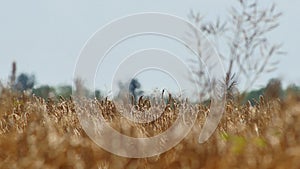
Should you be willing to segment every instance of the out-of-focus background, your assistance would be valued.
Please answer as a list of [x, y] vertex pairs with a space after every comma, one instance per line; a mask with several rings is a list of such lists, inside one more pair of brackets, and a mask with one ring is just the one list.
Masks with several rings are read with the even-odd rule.
[[[174, 1], [156, 1], [143, 2], [135, 0], [133, 1], [93, 1], [86, 2], [80, 1], [61, 1], [55, 0], [47, 2], [34, 0], [24, 1], [12, 1], [2, 1], [0, 7], [0, 69], [0, 79], [3, 84], [7, 83], [11, 72], [11, 65], [14, 60], [17, 64], [17, 75], [23, 73], [35, 76], [35, 87], [46, 85], [56, 86], [61, 85], [71, 85], [74, 81], [73, 72], [75, 68], [78, 55], [87, 40], [100, 28], [114, 20], [131, 14], [145, 12], [159, 12], [171, 14], [189, 20], [190, 12], [199, 13], [203, 16], [205, 21], [215, 21], [219, 18], [223, 21], [227, 22], [230, 17], [230, 13], [232, 6], [236, 6], [237, 0], [224, 1], [214, 0], [208, 1], [198, 0], [172, 2]], [[251, 89], [259, 89], [264, 86], [273, 78], [277, 78], [281, 81], [283, 88], [291, 84], [300, 84], [300, 80], [298, 64], [300, 63], [298, 45], [300, 22], [298, 18], [300, 2], [295, 0], [291, 1], [273, 1], [267, 0], [258, 2], [261, 7], [267, 7], [276, 4], [276, 11], [284, 13], [279, 19], [280, 26], [267, 35], [273, 43], [283, 43], [281, 50], [287, 53], [283, 55], [271, 57], [271, 61], [278, 61], [277, 69], [269, 73], [262, 74], [252, 86], [251, 84]], [[108, 72], [107, 77], [102, 74], [97, 87], [107, 93], [109, 84], [104, 84], [111, 75]], [[115, 55], [121, 55], [124, 50], [140, 44], [138, 40], [133, 40], [123, 44], [123, 51], [116, 52]], [[156, 74], [147, 73], [146, 81], [140, 80], [143, 86], [152, 82]], [[157, 41], [152, 42], [148, 39], [149, 43], [148, 47], [154, 47]], [[239, 79], [237, 83], [243, 83], [244, 79]], [[165, 47], [163, 41], [160, 47]], [[229, 52], [225, 50], [225, 55]]]

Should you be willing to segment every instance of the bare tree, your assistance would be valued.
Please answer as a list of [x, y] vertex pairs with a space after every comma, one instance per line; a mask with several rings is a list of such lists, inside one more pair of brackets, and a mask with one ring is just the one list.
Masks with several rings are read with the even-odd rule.
[[[223, 22], [219, 19], [214, 22], [205, 22], [201, 15], [192, 11], [189, 16], [192, 21], [210, 38], [214, 40], [217, 51], [224, 62], [226, 67], [226, 73], [223, 84], [226, 86], [228, 94], [233, 93], [237, 78], [243, 78], [246, 82], [243, 88], [246, 91], [250, 89], [261, 75], [275, 70], [276, 66], [279, 62], [270, 60], [275, 55], [285, 54], [281, 50], [282, 45], [270, 42], [268, 35], [270, 32], [279, 26], [279, 19], [282, 13], [275, 11], [276, 4], [266, 8], [260, 7], [256, 0], [238, 0], [238, 7], [232, 7], [230, 13], [230, 22]], [[227, 43], [226, 47], [229, 52], [225, 53], [219, 47], [219, 43], [224, 39]], [[205, 60], [209, 55], [204, 56], [201, 50], [198, 50], [198, 57]], [[203, 43], [201, 43], [202, 40], [198, 38], [199, 36], [195, 35], [198, 41], [198, 49], [202, 48]], [[199, 67], [196, 74], [203, 75], [203, 67]]]

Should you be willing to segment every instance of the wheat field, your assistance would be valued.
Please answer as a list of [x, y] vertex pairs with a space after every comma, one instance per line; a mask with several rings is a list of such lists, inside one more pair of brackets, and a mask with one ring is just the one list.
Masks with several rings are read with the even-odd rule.
[[[291, 96], [281, 101], [277, 99], [271, 100], [260, 97], [255, 106], [237, 104], [229, 101], [226, 106], [226, 111], [217, 129], [211, 138], [204, 144], [198, 144], [199, 134], [209, 111], [209, 107], [201, 104], [193, 105], [193, 109], [198, 115], [194, 126], [191, 131], [180, 143], [170, 150], [157, 156], [146, 158], [125, 158], [110, 153], [100, 148], [89, 138], [81, 127], [72, 101], [62, 98], [58, 101], [46, 100], [23, 93], [15, 93], [4, 89], [0, 97], [0, 169], [36, 168], [53, 169], [59, 168], [64, 169], [72, 168], [79, 169], [89, 168], [106, 169], [138, 169], [142, 168], [149, 169], [153, 168], [166, 169], [195, 169], [236, 168], [285, 169], [300, 169], [300, 115], [299, 96]], [[177, 115], [176, 105], [171, 108], [169, 105], [155, 105], [163, 112], [162, 116], [153, 122], [145, 124], [135, 124], [121, 118], [113, 102], [108, 100], [98, 100], [84, 99], [85, 105], [96, 105], [108, 123], [121, 133], [135, 137], [153, 136], [167, 129], [173, 122]], [[81, 108], [88, 114], [88, 107]]]

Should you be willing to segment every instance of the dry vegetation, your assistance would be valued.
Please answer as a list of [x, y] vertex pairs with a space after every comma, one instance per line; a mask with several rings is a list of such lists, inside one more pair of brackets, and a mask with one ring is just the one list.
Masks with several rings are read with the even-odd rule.
[[[110, 100], [104, 100], [100, 101], [88, 99], [82, 99], [82, 112], [76, 112], [73, 101], [62, 98], [58, 101], [46, 100], [23, 93], [12, 92], [8, 89], [3, 89], [0, 98], [0, 168], [6, 169], [31, 168], [54, 168], [72, 168], [81, 169], [85, 168], [116, 169], [154, 168], [163, 169], [187, 169], [236, 168], [285, 169], [289, 168], [296, 169], [300, 168], [300, 96], [291, 94], [284, 100], [273, 99], [268, 100], [261, 96], [254, 107], [249, 104], [241, 105], [229, 100], [226, 105], [226, 111], [217, 129], [211, 138], [204, 144], [198, 144], [198, 137], [207, 115], [210, 111], [208, 107], [202, 104], [192, 105], [194, 113], [198, 114], [195, 124], [190, 133], [176, 146], [163, 154], [148, 158], [139, 159], [120, 157], [103, 150], [92, 141], [83, 130], [78, 119], [78, 113], [86, 113], [96, 118], [101, 114], [112, 127], [124, 134], [135, 137], [148, 137], [156, 135], [164, 131], [170, 127], [178, 115], [178, 108], [187, 102], [177, 103], [174, 98], [172, 104], [162, 104], [150, 105], [158, 112], [163, 112], [161, 116], [151, 123], [139, 124], [121, 118], [118, 105]], [[219, 53], [229, 62], [225, 86], [232, 86], [234, 66], [249, 80], [250, 87], [261, 73], [272, 71], [277, 62], [271, 63], [270, 67], [266, 64], [273, 55], [282, 53], [280, 45], [269, 43], [265, 35], [278, 26], [278, 19], [282, 13], [275, 12], [275, 5], [265, 9], [258, 8], [257, 2], [239, 0], [239, 8], [233, 8], [229, 25], [223, 24], [218, 20], [216, 24], [210, 23], [203, 23], [199, 14], [192, 14], [191, 18], [200, 29], [208, 35], [218, 37], [226, 33], [229, 37], [229, 57]], [[9, 85], [18, 87], [16, 81], [16, 65], [14, 62]], [[136, 106], [137, 110], [142, 111], [149, 108], [150, 104], [145, 100], [140, 100]], [[202, 60], [204, 55], [200, 49], [197, 53]], [[201, 77], [202, 71], [201, 67], [195, 73]], [[97, 107], [97, 111], [91, 111], [90, 106]], [[232, 91], [233, 87], [229, 87], [228, 92]], [[249, 74], [254, 77], [248, 78]]]
[[[300, 168], [300, 115], [299, 96], [290, 96], [284, 101], [272, 100], [267, 102], [262, 96], [256, 106], [244, 105], [240, 106], [230, 101], [227, 105], [226, 112], [217, 130], [207, 143], [201, 144], [196, 143], [206, 116], [210, 109], [203, 105], [196, 105], [193, 110], [198, 112], [198, 118], [194, 127], [187, 137], [172, 149], [158, 156], [141, 159], [130, 159], [117, 156], [103, 150], [90, 140], [80, 126], [72, 101], [61, 98], [60, 102], [48, 101], [35, 97], [13, 93], [8, 90], [4, 90], [0, 98], [0, 168], [79, 168], [110, 168], [114, 169], [129, 168], [194, 168], [276, 168]], [[157, 105], [164, 113], [157, 121], [148, 124], [138, 125], [120, 119], [114, 103], [108, 100], [99, 101], [91, 100], [85, 100], [86, 104], [93, 104], [99, 106], [99, 113], [103, 113], [104, 117], [117, 129], [128, 135], [137, 136], [154, 135], [168, 127], [176, 115], [176, 107], [181, 105], [176, 103], [173, 107]]]

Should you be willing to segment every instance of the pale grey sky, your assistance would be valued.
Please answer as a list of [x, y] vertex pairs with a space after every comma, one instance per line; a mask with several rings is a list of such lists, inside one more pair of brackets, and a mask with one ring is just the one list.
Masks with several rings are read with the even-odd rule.
[[[99, 1], [99, 0], [82, 1], [74, 0], [54, 0], [48, 1], [30, 0], [24, 1], [10, 0], [8, 1], [0, 0], [0, 80], [3, 81], [9, 76], [11, 69], [11, 63], [16, 60], [18, 68], [18, 73], [23, 72], [32, 73], [36, 75], [38, 84], [48, 84], [52, 85], [65, 84], [71, 84], [73, 73], [77, 58], [81, 49], [90, 36], [98, 29], [111, 21], [121, 17], [135, 13], [146, 12], [160, 12], [172, 14], [187, 19], [187, 16], [191, 9], [201, 13], [209, 19], [214, 19], [219, 16], [226, 19], [230, 7], [234, 0], [195, 0], [179, 1], [169, 0], [163, 1], [155, 0], [151, 1], [129, 0], [124, 1], [120, 0]], [[277, 0], [278, 10], [283, 11], [283, 15], [280, 21], [281, 25], [271, 36], [274, 42], [284, 42], [284, 49], [288, 54], [277, 59], [281, 61], [277, 70], [271, 74], [264, 76], [258, 81], [257, 85], [265, 84], [268, 79], [272, 77], [281, 77], [285, 84], [292, 83], [300, 84], [299, 66], [300, 62], [299, 42], [300, 34], [300, 22], [299, 18], [300, 14], [300, 1], [296, 0]], [[269, 0], [259, 2], [265, 5], [274, 2]]]

